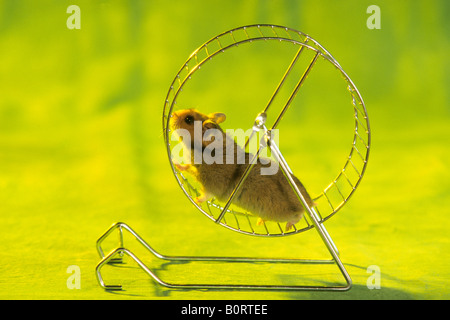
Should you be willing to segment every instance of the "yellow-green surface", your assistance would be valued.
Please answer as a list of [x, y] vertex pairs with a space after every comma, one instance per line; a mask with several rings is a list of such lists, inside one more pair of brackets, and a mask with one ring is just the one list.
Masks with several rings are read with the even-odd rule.
[[[15, 1], [0, 1], [0, 224], [1, 228], [0, 297], [6, 299], [387, 299], [449, 299], [450, 154], [449, 47], [449, 4], [444, 1], [261, 1]], [[372, 150], [366, 175], [351, 201], [326, 225], [354, 282], [353, 289], [344, 293], [311, 293], [169, 290], [155, 284], [130, 261], [123, 267], [105, 267], [105, 281], [122, 283], [127, 290], [116, 294], [104, 292], [97, 283], [93, 269], [99, 260], [95, 248], [96, 239], [115, 221], [125, 221], [162, 253], [174, 255], [219, 255], [329, 258], [314, 230], [299, 235], [274, 240], [244, 236], [215, 225], [195, 209], [182, 192], [171, 173], [162, 137], [161, 118], [165, 96], [176, 73], [191, 52], [208, 39], [231, 28], [255, 23], [266, 23], [284, 25], [308, 33], [331, 52], [359, 88], [368, 109], [373, 133]], [[336, 268], [327, 266], [297, 267], [262, 265], [187, 263], [161, 263], [142, 252], [141, 257], [153, 266], [161, 277], [170, 282], [191, 282], [209, 281], [296, 284], [341, 282]], [[324, 158], [323, 171], [311, 173], [303, 167], [306, 181], [329, 181], [346, 159], [337, 140], [352, 134], [339, 126], [351, 120], [351, 113], [333, 109], [329, 102], [335, 89], [323, 95], [324, 86], [314, 86], [312, 81], [307, 91], [318, 100], [306, 97], [305, 111], [298, 111], [300, 126], [286, 125], [286, 131], [309, 130], [309, 141], [299, 140], [299, 150], [306, 162]], [[247, 103], [253, 100], [233, 87], [234, 79], [222, 77], [220, 92], [205, 77], [196, 89], [209, 101], [241, 98]], [[81, 30], [68, 30], [66, 7], [75, 3], [81, 8]], [[375, 3], [381, 8], [381, 30], [368, 30], [366, 7]], [[370, 265], [379, 266], [381, 273], [381, 289], [369, 290], [366, 285]], [[81, 271], [81, 289], [69, 289], [67, 267], [77, 264]], [[250, 75], [266, 75], [263, 68], [252, 70], [245, 61], [236, 60], [236, 65]], [[227, 113], [239, 115], [243, 106], [230, 104]], [[316, 136], [311, 123], [320, 119], [328, 125], [325, 129], [318, 125]], [[319, 147], [324, 139], [340, 147], [326, 149]], [[135, 240], [126, 237], [126, 244], [140, 252]], [[297, 150], [286, 143], [287, 154]], [[269, 77], [267, 81], [277, 84], [278, 78]], [[259, 78], [258, 86], [269, 83]], [[270, 97], [271, 89], [262, 97]]]

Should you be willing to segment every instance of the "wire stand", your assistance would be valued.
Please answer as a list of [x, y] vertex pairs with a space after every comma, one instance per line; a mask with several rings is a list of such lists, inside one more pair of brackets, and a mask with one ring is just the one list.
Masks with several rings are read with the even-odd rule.
[[[327, 247], [332, 256], [332, 260], [300, 259], [283, 259], [232, 257], [172, 256], [163, 255], [152, 248], [142, 237], [126, 224], [122, 222], [117, 222], [110, 227], [97, 241], [97, 250], [101, 258], [96, 267], [96, 275], [99, 285], [104, 289], [108, 291], [119, 291], [123, 289], [122, 285], [118, 284], [106, 284], [102, 276], [101, 271], [105, 264], [118, 264], [122, 263], [124, 254], [128, 256], [137, 263], [140, 268], [158, 284], [171, 289], [206, 289], [245, 290], [262, 290], [285, 291], [303, 291], [307, 290], [318, 291], [345, 291], [350, 289], [352, 284], [351, 278], [340, 260], [338, 251], [322, 224], [318, 224], [318, 229], [322, 239]], [[278, 264], [280, 263], [299, 264], [336, 264], [345, 280], [345, 284], [341, 286], [313, 286], [291, 285], [253, 285], [231, 284], [206, 283], [198, 284], [170, 283], [163, 280], [147, 265], [135, 254], [124, 246], [123, 239], [123, 233], [125, 229], [128, 232], [147, 250], [157, 258], [162, 260], [174, 262], [189, 262], [208, 261], [229, 263], [230, 262], [253, 263], [258, 262]], [[102, 248], [102, 243], [113, 231], [118, 231], [119, 237], [119, 246], [105, 255]]]
[[[102, 268], [107, 264], [122, 263], [125, 254], [137, 263], [140, 268], [158, 284], [168, 288], [179, 289], [273, 290], [284, 291], [303, 291], [307, 290], [318, 291], [345, 291], [351, 289], [352, 281], [339, 256], [339, 252], [324, 225], [326, 221], [345, 205], [358, 186], [365, 171], [369, 154], [371, 137], [367, 113], [361, 96], [353, 83], [335, 59], [316, 41], [307, 35], [289, 28], [272, 25], [252, 25], [234, 29], [223, 33], [213, 38], [197, 49], [183, 65], [173, 81], [166, 98], [163, 114], [163, 128], [165, 141], [172, 170], [183, 192], [201, 212], [217, 224], [242, 234], [263, 237], [281, 237], [315, 229], [332, 258], [327, 260], [208, 256], [170, 256], [162, 254], [153, 249], [141, 236], [125, 223], [119, 222], [112, 225], [97, 241], [97, 249], [100, 259], [96, 267], [96, 275], [100, 286], [106, 290], [123, 290], [120, 284], [106, 284], [102, 276]], [[246, 143], [252, 138], [253, 134], [263, 130], [264, 134], [258, 149], [226, 202], [223, 206], [211, 201], [206, 202], [206, 211], [193, 200], [197, 192], [181, 172], [177, 171], [172, 161], [169, 122], [177, 100], [186, 82], [206, 63], [216, 56], [244, 44], [249, 44], [255, 41], [280, 41], [298, 46], [298, 50], [285, 73], [264, 109], [257, 115], [253, 125], [253, 131]], [[341, 171], [314, 201], [319, 204], [315, 207], [309, 207], [294, 181], [292, 172], [272, 137], [272, 132], [279, 124], [311, 70], [319, 58], [332, 64], [342, 75], [350, 92], [355, 123], [354, 134], [350, 152]], [[209, 282], [192, 284], [168, 282], [162, 279], [132, 251], [124, 245], [124, 231], [129, 232], [147, 251], [160, 260], [175, 262], [224, 262], [284, 264], [297, 265], [301, 264], [336, 265], [344, 279], [343, 285], [327, 285], [317, 286], [313, 285], [249, 284], [226, 284], [216, 280]], [[235, 211], [231, 207], [234, 197], [239, 191], [251, 170], [257, 161], [262, 148], [269, 148], [294, 192], [305, 209], [304, 220], [306, 227], [294, 226], [294, 231], [284, 232], [279, 223], [275, 229], [269, 229], [264, 222], [265, 232], [256, 231], [253, 227], [255, 217], [248, 214]], [[314, 53], [312, 58], [281, 111], [270, 128], [266, 128], [266, 120], [271, 105], [302, 53], [307, 51]], [[103, 241], [117, 230], [119, 235], [119, 245], [108, 253], [104, 253], [102, 246]], [[230, 221], [235, 221], [236, 225], [231, 225]], [[220, 273], [214, 279], [220, 279]]]

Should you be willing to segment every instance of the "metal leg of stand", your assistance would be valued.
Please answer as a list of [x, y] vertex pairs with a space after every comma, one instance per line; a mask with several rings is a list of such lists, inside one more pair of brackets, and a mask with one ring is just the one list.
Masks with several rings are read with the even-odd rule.
[[320, 221], [318, 216], [314, 209], [309, 206], [306, 201], [301, 192], [298, 188], [292, 177], [292, 173], [288, 166], [286, 161], [283, 157], [281, 153], [276, 145], [272, 140], [270, 136], [270, 131], [266, 131], [266, 142], [279, 164], [290, 185], [303, 205], [305, 209], [306, 213], [311, 220], [315, 228], [318, 232], [322, 240], [326, 246], [329, 252], [338, 266], [340, 270], [346, 281], [347, 285], [342, 289], [350, 289], [352, 282], [350, 277], [339, 257], [339, 253], [337, 249], [328, 232]]

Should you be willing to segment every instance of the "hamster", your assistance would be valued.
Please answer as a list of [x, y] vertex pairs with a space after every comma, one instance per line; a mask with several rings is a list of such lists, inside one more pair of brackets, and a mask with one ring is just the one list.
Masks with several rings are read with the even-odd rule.
[[[201, 195], [193, 200], [199, 204], [214, 197], [220, 201], [226, 202], [252, 159], [252, 155], [246, 152], [228, 135], [222, 130], [219, 124], [227, 120], [224, 113], [213, 113], [206, 115], [194, 109], [186, 109], [171, 113], [169, 124], [170, 130], [185, 129], [189, 134], [189, 139], [182, 139], [183, 147], [190, 150], [191, 160], [189, 164], [173, 163], [178, 170], [188, 172], [202, 185]], [[232, 203], [259, 217], [257, 224], [261, 225], [264, 221], [286, 222], [286, 232], [303, 218], [304, 208], [281, 170], [277, 170], [275, 174], [263, 175], [260, 169], [269, 167], [272, 160], [259, 158], [234, 198]], [[208, 162], [204, 159], [198, 163], [194, 158], [195, 152], [204, 152], [212, 142], [223, 146], [215, 155], [216, 159], [222, 159], [222, 161]], [[299, 180], [293, 175], [295, 183], [310, 207], [315, 205], [309, 194]], [[208, 129], [216, 129], [217, 134], [212, 137], [205, 135]], [[233, 144], [233, 149], [227, 148], [227, 144]], [[194, 128], [200, 129], [201, 133], [195, 132]], [[228, 150], [232, 150], [233, 154], [226, 154]]]

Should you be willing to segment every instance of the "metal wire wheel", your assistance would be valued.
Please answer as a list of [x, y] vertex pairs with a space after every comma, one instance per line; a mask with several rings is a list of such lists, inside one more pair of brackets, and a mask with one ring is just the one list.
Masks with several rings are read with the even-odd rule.
[[[261, 226], [256, 226], [257, 217], [232, 205], [228, 207], [213, 198], [200, 206], [193, 199], [199, 195], [198, 186], [192, 178], [177, 170], [173, 162], [171, 137], [172, 133], [169, 127], [170, 115], [178, 108], [186, 108], [177, 105], [184, 88], [202, 66], [220, 56], [239, 49], [242, 44], [250, 45], [259, 41], [283, 43], [298, 48], [288, 69], [283, 76], [264, 110], [268, 113], [272, 102], [287, 77], [301, 55], [308, 51], [313, 56], [300, 78], [285, 107], [286, 110], [296, 96], [298, 91], [309, 73], [313, 71], [314, 66], [319, 59], [331, 64], [340, 72], [350, 95], [350, 104], [353, 108], [354, 128], [350, 151], [341, 170], [317, 195], [312, 195], [316, 204], [315, 211], [318, 216], [319, 223], [326, 221], [344, 206], [357, 188], [364, 174], [368, 161], [370, 146], [370, 129], [368, 115], [362, 97], [351, 80], [331, 54], [316, 41], [304, 33], [285, 27], [273, 25], [251, 25], [230, 30], [215, 37], [205, 43], [192, 53], [188, 59], [182, 66], [171, 84], [165, 100], [162, 120], [164, 137], [170, 164], [176, 180], [185, 194], [196, 207], [206, 216], [210, 219], [229, 229], [248, 235], [275, 237], [291, 235], [303, 232], [314, 227], [312, 223], [305, 217], [295, 225], [292, 231], [285, 232], [280, 223], [267, 221]], [[285, 110], [283, 110], [275, 120], [273, 128], [280, 122]], [[248, 128], [252, 127], [253, 123], [248, 123]]]

